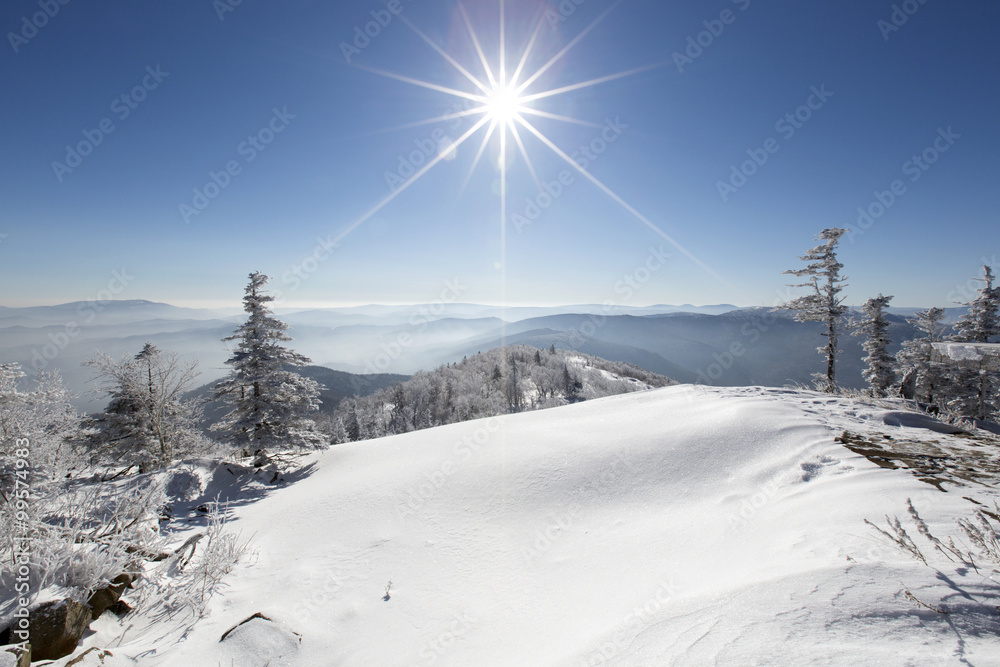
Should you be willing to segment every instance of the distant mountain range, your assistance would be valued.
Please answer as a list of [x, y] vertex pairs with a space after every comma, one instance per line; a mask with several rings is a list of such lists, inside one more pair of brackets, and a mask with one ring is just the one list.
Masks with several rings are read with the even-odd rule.
[[[613, 361], [625, 361], [683, 382], [728, 385], [809, 383], [811, 374], [821, 370], [822, 359], [815, 349], [823, 344], [819, 324], [794, 322], [789, 312], [721, 305], [700, 307], [663, 305], [609, 309], [599, 305], [506, 308], [471, 304], [426, 304], [407, 306], [365, 306], [280, 312], [279, 317], [290, 325], [291, 347], [312, 359], [315, 365], [346, 373], [409, 375], [508, 343], [577, 350]], [[60, 369], [84, 410], [103, 408], [103, 398], [89, 393], [91, 373], [81, 365], [99, 350], [113, 355], [134, 354], [147, 342], [199, 361], [203, 382], [212, 383], [229, 371], [223, 362], [229, 355], [228, 343], [222, 342], [244, 318], [238, 309], [194, 309], [147, 301], [84, 302], [25, 308], [0, 308], [0, 362], [18, 362], [26, 369]], [[839, 381], [850, 388], [862, 386], [860, 340], [845, 334], [838, 369]], [[917, 309], [893, 308], [891, 335], [897, 344], [917, 334], [903, 318]], [[966, 309], [948, 309], [947, 321], [954, 322]]]

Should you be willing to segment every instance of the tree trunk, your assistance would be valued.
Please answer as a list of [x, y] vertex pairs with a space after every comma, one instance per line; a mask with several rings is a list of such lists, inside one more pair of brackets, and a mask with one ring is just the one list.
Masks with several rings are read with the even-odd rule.
[[828, 341], [827, 388], [827, 392], [831, 393], [835, 393], [836, 389], [835, 372], [835, 366], [837, 347], [836, 321], [832, 316], [828, 322]]

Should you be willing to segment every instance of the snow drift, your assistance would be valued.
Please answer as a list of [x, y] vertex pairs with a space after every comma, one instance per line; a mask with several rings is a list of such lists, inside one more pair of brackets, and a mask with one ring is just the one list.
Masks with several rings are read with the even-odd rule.
[[[99, 619], [76, 655], [93, 645], [112, 649], [103, 665], [455, 665], [950, 664], [997, 664], [997, 618], [981, 584], [987, 573], [949, 571], [940, 575], [898, 552], [862, 524], [903, 512], [907, 496], [940, 533], [971, 506], [960, 496], [993, 493], [986, 488], [945, 494], [904, 471], [883, 469], [833, 441], [845, 429], [943, 435], [918, 428], [920, 420], [882, 420], [877, 408], [808, 391], [749, 388], [725, 389], [678, 386], [536, 412], [464, 423], [371, 441], [340, 445], [310, 457], [307, 475], [252, 502], [232, 505], [232, 527], [253, 538], [258, 557], [231, 573], [198, 622]], [[952, 600], [964, 613], [942, 616], [904, 599], [904, 587], [919, 599]], [[234, 630], [222, 643], [219, 637], [256, 613], [264, 615]]]

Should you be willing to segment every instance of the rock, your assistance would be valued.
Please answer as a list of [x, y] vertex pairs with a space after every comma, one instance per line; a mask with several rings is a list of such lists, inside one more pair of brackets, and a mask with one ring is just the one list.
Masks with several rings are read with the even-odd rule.
[[129, 604], [122, 600], [118, 600], [118, 601], [109, 607], [108, 606], [108, 611], [110, 611], [119, 617], [124, 617], [132, 611], [132, 608]]
[[296, 658], [302, 642], [302, 636], [278, 622], [274, 621], [258, 612], [226, 631], [220, 639], [222, 660], [222, 665], [234, 664], [243, 667], [271, 667], [275, 665], [298, 664]]
[[31, 646], [32, 660], [54, 660], [67, 656], [75, 650], [82, 635], [92, 619], [90, 607], [72, 599], [63, 599], [43, 603], [30, 612], [29, 634]]
[[30, 667], [31, 655], [30, 644], [26, 650], [14, 646], [4, 647], [0, 647], [0, 667]]
[[88, 600], [88, 604], [91, 608], [92, 620], [99, 618], [106, 610], [119, 601], [126, 588], [130, 588], [133, 580], [131, 575], [123, 573], [117, 576], [109, 586], [95, 591]]
[[235, 630], [245, 624], [255, 619], [261, 619], [265, 621], [272, 622], [272, 620], [260, 612], [256, 612], [242, 621], [232, 627], [222, 634], [219, 641], [222, 642]]

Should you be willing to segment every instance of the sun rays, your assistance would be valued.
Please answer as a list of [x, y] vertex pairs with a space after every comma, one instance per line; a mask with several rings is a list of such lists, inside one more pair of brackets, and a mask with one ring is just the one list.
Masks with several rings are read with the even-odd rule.
[[[540, 40], [545, 20], [540, 13], [512, 72], [508, 74], [507, 31], [505, 0], [499, 0], [499, 45], [495, 53], [487, 53], [464, 6], [460, 3], [457, 8], [476, 56], [470, 63], [462, 63], [408, 20], [401, 19], [416, 35], [447, 62], [455, 72], [457, 85], [472, 86], [471, 91], [361, 65], [354, 66], [372, 73], [460, 99], [465, 106], [463, 110], [412, 122], [400, 127], [415, 127], [464, 118], [475, 118], [473, 125], [448, 147], [451, 155], [482, 130], [483, 136], [460, 190], [464, 192], [492, 141], [496, 143], [498, 159], [500, 208], [499, 212], [501, 300], [506, 302], [507, 188], [511, 152], [515, 149], [540, 190], [541, 185], [524, 139], [530, 136], [572, 167], [639, 222], [672, 245], [682, 254], [719, 282], [727, 284], [723, 278], [558, 147], [556, 143], [526, 117], [535, 117], [563, 123], [599, 128], [603, 125], [537, 108], [537, 103], [559, 96], [630, 76], [662, 66], [657, 63], [554, 88], [542, 88], [543, 76], [562, 60], [616, 8], [617, 2], [602, 13], [540, 67], [530, 71], [528, 65]], [[336, 237], [340, 241], [383, 208], [437, 165], [447, 154], [443, 153], [431, 160]]]

